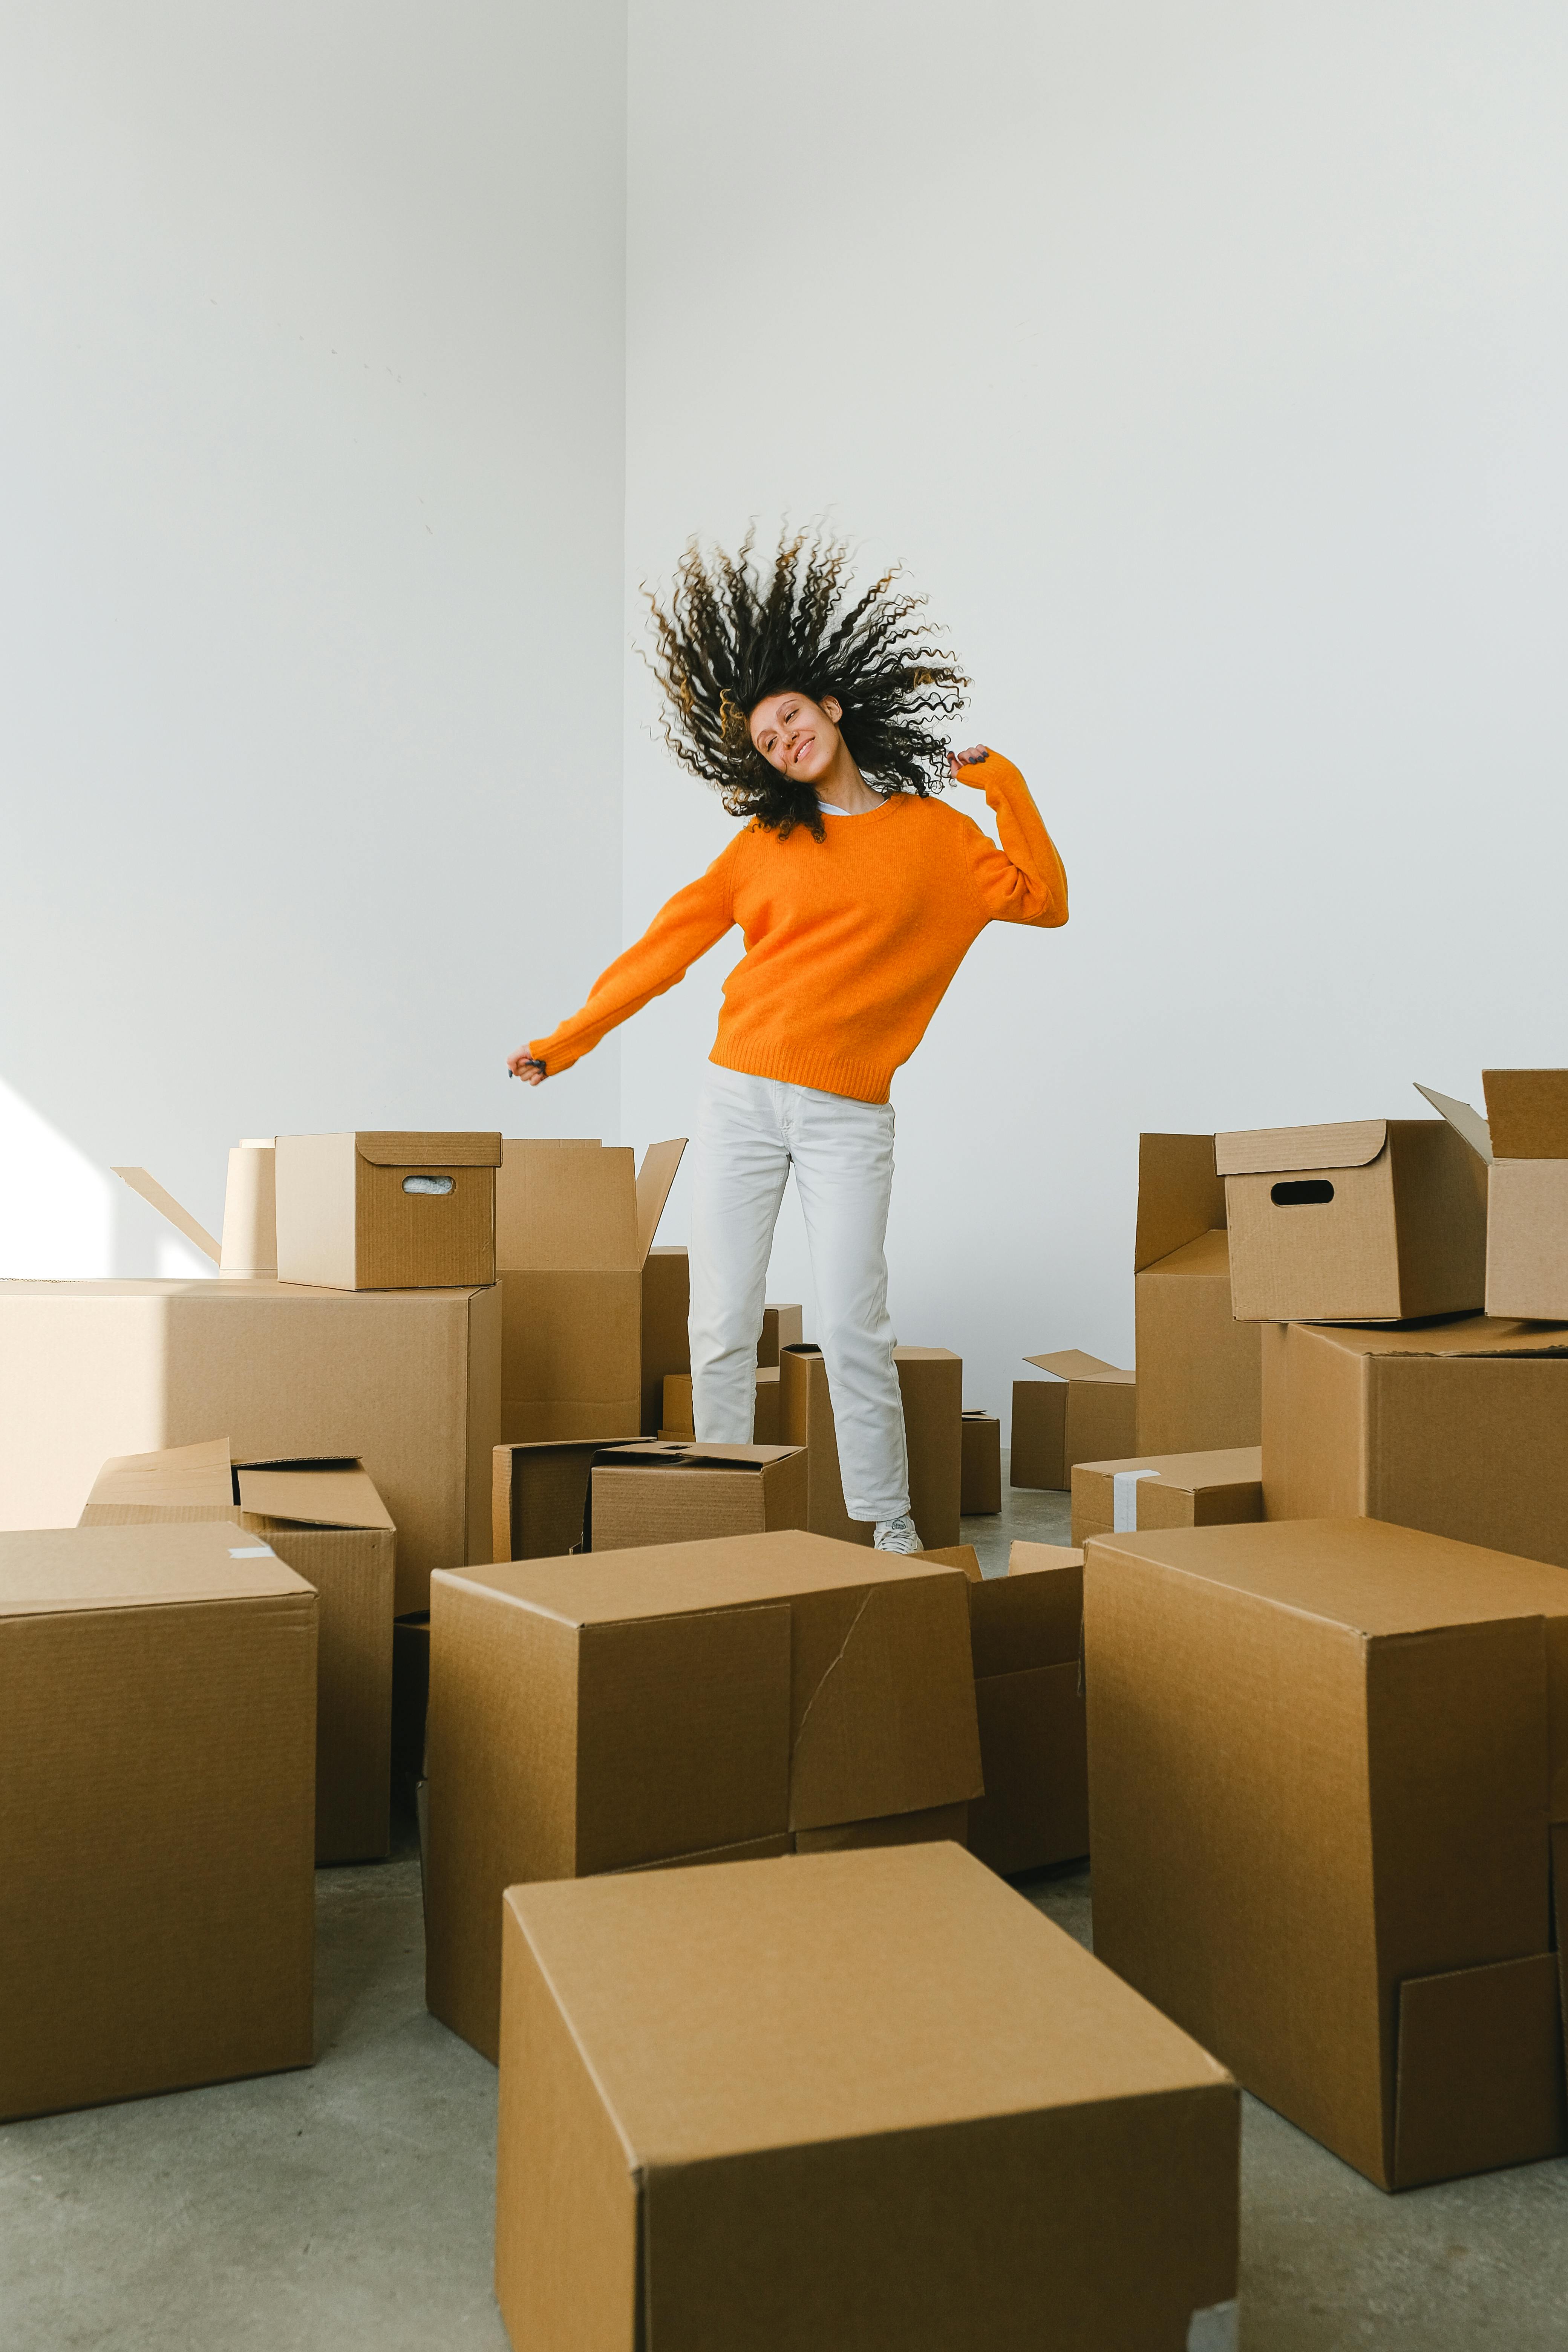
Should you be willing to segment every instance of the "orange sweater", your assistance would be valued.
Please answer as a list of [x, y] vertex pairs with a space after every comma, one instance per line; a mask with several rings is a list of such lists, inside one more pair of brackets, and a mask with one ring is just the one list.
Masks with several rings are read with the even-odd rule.
[[552, 1076], [570, 1066], [611, 1030], [675, 982], [737, 922], [747, 951], [727, 978], [711, 1061], [733, 1069], [876, 1103], [887, 1101], [891, 1075], [912, 1054], [970, 945], [990, 919], [1055, 928], [1068, 921], [1067, 879], [1059, 857], [1018, 771], [994, 751], [960, 773], [983, 789], [997, 817], [1001, 849], [968, 817], [940, 799], [893, 793], [879, 808], [855, 816], [826, 815], [824, 842], [797, 827], [786, 839], [752, 823], [738, 835], [701, 877], [668, 900], [640, 940], [602, 973], [583, 1009], [529, 1048]]

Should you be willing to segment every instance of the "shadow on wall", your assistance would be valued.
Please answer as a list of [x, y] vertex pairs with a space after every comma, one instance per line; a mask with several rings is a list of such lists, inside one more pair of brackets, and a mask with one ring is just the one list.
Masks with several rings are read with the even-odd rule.
[[60, 1280], [131, 1276], [181, 1279], [215, 1276], [218, 1270], [107, 1169], [100, 1168], [0, 1078], [0, 1277]]

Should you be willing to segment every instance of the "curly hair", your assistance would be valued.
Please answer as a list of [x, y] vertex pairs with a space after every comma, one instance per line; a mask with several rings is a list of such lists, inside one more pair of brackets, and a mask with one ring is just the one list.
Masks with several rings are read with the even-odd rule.
[[749, 530], [734, 556], [689, 542], [666, 605], [646, 588], [655, 649], [649, 664], [664, 693], [664, 740], [682, 765], [719, 792], [727, 811], [784, 835], [802, 824], [820, 841], [826, 831], [813, 784], [780, 772], [754, 748], [747, 722], [759, 702], [791, 690], [819, 703], [829, 695], [841, 704], [840, 734], [858, 767], [886, 791], [926, 796], [948, 782], [945, 729], [963, 706], [969, 680], [921, 620], [925, 600], [895, 586], [902, 569], [895, 565], [850, 602], [851, 551], [846, 542], [806, 531], [783, 536], [764, 584], [752, 560], [753, 532]]

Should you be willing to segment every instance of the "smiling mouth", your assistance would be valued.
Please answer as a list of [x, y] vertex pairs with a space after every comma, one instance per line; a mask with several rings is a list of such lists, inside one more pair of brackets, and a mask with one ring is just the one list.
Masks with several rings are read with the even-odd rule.
[[798, 764], [805, 755], [813, 746], [815, 739], [809, 735], [800, 743], [794, 755], [794, 763]]

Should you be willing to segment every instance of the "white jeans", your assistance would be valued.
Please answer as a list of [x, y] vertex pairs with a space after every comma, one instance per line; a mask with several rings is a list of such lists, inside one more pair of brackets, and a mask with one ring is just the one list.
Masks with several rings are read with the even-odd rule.
[[793, 1167], [806, 1228], [847, 1516], [861, 1523], [894, 1519], [909, 1509], [908, 1467], [900, 1389], [891, 1356], [895, 1337], [888, 1311], [884, 1244], [893, 1166], [893, 1108], [709, 1065], [701, 1094], [693, 1150], [689, 1328], [695, 1437], [705, 1444], [750, 1443], [753, 1425], [756, 1361], [772, 1239], [788, 1171]]

